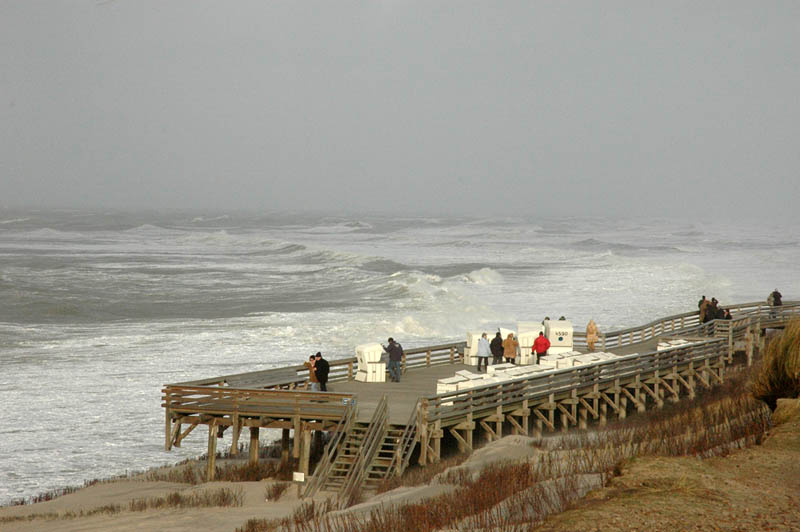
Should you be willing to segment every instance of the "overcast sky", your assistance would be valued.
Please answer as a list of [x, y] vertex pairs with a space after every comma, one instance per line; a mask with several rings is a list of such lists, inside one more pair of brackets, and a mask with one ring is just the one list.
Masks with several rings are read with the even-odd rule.
[[800, 2], [702, 2], [372, 1], [167, 1], [163, 0], [59, 1], [0, 0], [0, 206], [143, 207], [439, 213], [481, 215], [570, 213], [692, 216], [700, 212], [795, 213], [800, 195]]

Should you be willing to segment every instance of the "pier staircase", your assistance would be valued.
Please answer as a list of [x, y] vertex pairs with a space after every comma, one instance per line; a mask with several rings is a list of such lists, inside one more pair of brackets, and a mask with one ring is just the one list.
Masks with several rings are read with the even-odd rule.
[[386, 396], [382, 397], [369, 423], [352, 421], [341, 426], [347, 431], [334, 436], [338, 441], [331, 440], [313, 478], [306, 491], [306, 496], [311, 496], [320, 491], [338, 492], [341, 503], [346, 506], [353, 502], [362, 490], [375, 490], [380, 482], [399, 471], [402, 460], [398, 460], [399, 451], [407, 434], [407, 427], [395, 427], [388, 424], [388, 404]]

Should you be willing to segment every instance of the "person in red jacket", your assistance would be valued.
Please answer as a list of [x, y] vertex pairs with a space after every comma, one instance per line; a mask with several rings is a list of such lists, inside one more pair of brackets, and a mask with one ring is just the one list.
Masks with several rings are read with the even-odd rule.
[[532, 353], [536, 355], [536, 364], [539, 364], [539, 360], [541, 356], [547, 355], [547, 351], [550, 346], [550, 342], [544, 335], [541, 331], [538, 338], [534, 342], [532, 349]]

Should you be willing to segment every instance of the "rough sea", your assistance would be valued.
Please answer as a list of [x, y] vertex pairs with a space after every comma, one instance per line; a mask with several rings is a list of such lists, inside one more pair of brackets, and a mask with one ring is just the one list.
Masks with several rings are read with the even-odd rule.
[[164, 414], [159, 402], [162, 384], [299, 363], [320, 349], [330, 358], [350, 357], [356, 344], [397, 338], [407, 347], [465, 339], [465, 332], [564, 315], [582, 329], [591, 317], [606, 331], [642, 324], [658, 317], [693, 310], [700, 295], [718, 298], [722, 304], [763, 300], [777, 286], [787, 300], [800, 299], [800, 250], [798, 222], [702, 223], [689, 221], [580, 218], [538, 219], [493, 218], [469, 219], [240, 214], [17, 211], [0, 210], [0, 478], [0, 505], [48, 490], [170, 463], [201, 454], [207, 442], [204, 432], [190, 435], [179, 450], [163, 451]]

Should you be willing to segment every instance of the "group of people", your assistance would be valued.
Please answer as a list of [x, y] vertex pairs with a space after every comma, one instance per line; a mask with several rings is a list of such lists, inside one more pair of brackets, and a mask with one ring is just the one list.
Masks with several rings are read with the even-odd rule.
[[782, 306], [782, 295], [777, 288], [772, 292], [771, 292], [767, 299], [767, 303], [771, 306]]
[[[477, 371], [480, 372], [482, 367], [484, 372], [488, 371], [488, 363], [490, 355], [493, 359], [493, 364], [500, 364], [504, 358], [507, 363], [515, 364], [517, 354], [519, 347], [519, 343], [513, 333], [509, 333], [504, 340], [499, 330], [493, 339], [490, 344], [487, 334], [484, 332], [478, 342], [478, 364]], [[532, 354], [536, 355], [536, 363], [538, 364], [540, 357], [546, 355], [551, 344], [541, 331], [532, 348]]]
[[[311, 355], [308, 361], [303, 364], [308, 369], [309, 377], [309, 387], [311, 391], [327, 391], [327, 385], [330, 368], [328, 361], [323, 358], [321, 352], [317, 352], [315, 355]], [[401, 364], [404, 354], [402, 346], [391, 337], [388, 340], [388, 346], [382, 346], [384, 350], [388, 353], [389, 361], [388, 366], [390, 377], [393, 382], [399, 382], [401, 373]]]
[[309, 361], [304, 363], [309, 372], [309, 383], [311, 391], [327, 391], [327, 386], [329, 371], [329, 362], [323, 358], [321, 352], [317, 352], [316, 354], [309, 357]]
[[730, 320], [732, 317], [730, 310], [721, 308], [717, 299], [713, 296], [709, 301], [704, 294], [698, 302], [699, 316], [700, 323], [705, 323], [717, 319], [723, 319]]

